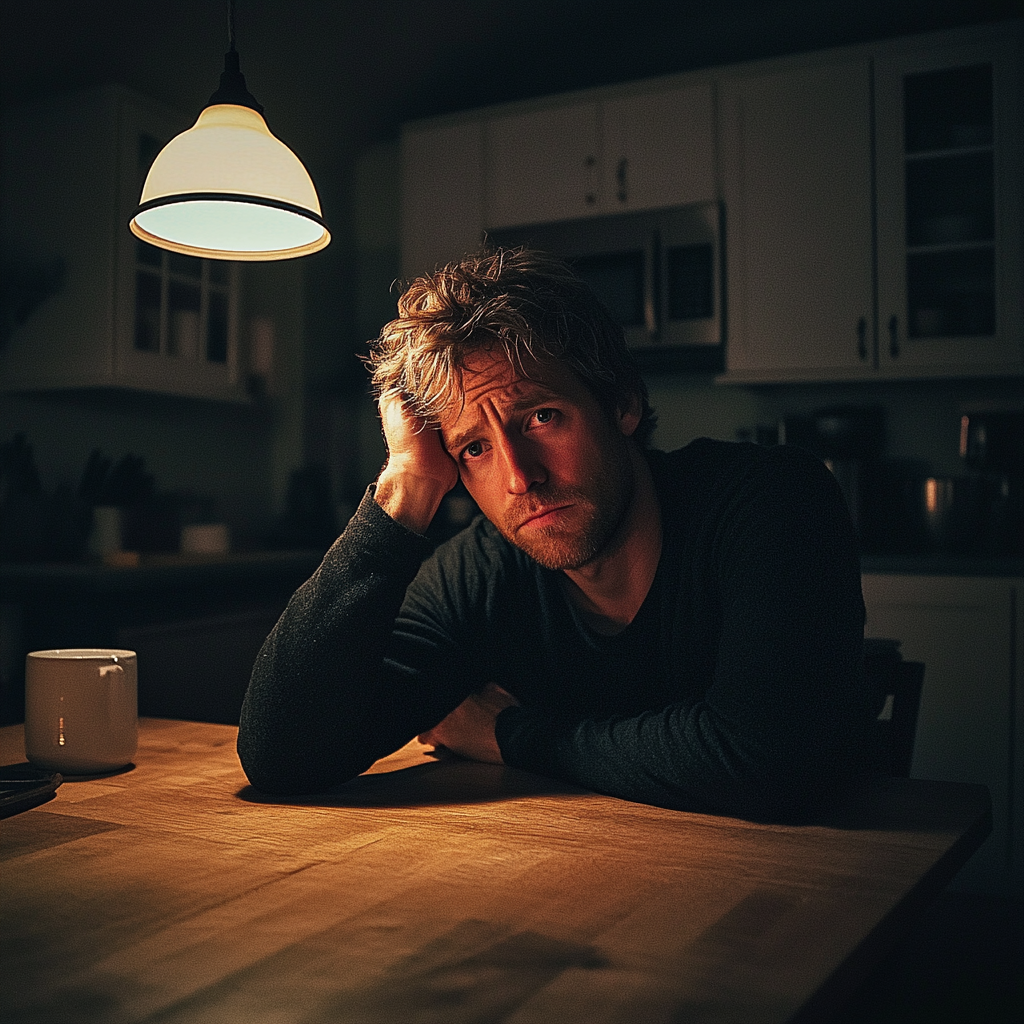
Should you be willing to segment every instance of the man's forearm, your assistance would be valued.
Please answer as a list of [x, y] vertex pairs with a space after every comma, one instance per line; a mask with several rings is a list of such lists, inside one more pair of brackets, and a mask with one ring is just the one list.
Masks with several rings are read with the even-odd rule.
[[414, 734], [388, 713], [391, 702], [381, 691], [384, 682], [383, 657], [406, 590], [429, 548], [428, 542], [387, 519], [367, 495], [352, 522], [312, 578], [297, 591], [259, 653], [242, 710], [238, 747], [244, 769], [256, 788], [277, 792], [309, 792], [326, 789], [364, 770], [375, 759], [397, 748]]

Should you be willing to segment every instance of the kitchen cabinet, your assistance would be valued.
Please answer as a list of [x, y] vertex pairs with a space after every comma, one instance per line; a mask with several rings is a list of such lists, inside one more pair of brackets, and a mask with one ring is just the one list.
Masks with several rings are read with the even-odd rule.
[[485, 123], [485, 226], [498, 228], [709, 201], [717, 199], [713, 87], [708, 80], [699, 84], [564, 104], [488, 117]]
[[1024, 752], [1021, 741], [1024, 724], [1024, 688], [1020, 674], [1024, 659], [1024, 580], [1015, 578], [864, 574], [863, 589], [867, 610], [866, 635], [900, 639], [903, 658], [926, 664], [911, 777], [982, 783], [989, 787], [993, 803], [994, 829], [990, 837], [957, 878], [957, 885], [1021, 898], [1024, 887], [1024, 817], [1019, 806], [1024, 785]]
[[57, 97], [4, 113], [2, 235], [6, 263], [59, 267], [63, 285], [14, 330], [0, 354], [0, 390], [15, 391], [111, 387], [232, 401], [247, 400], [238, 369], [239, 268], [235, 263], [202, 260], [168, 253], [138, 241], [127, 228], [149, 166], [165, 142], [189, 126], [189, 121], [123, 88], [110, 86]]
[[889, 376], [924, 368], [989, 372], [1023, 368], [1022, 343], [1021, 183], [1024, 179], [1024, 104], [1020, 40], [1011, 37], [981, 44], [923, 50], [879, 59], [875, 69], [878, 209], [879, 366]]
[[483, 124], [479, 119], [437, 125], [433, 123], [404, 126], [401, 137], [401, 262], [403, 277], [410, 279], [481, 246], [483, 224]]
[[722, 155], [727, 225], [726, 252], [729, 293], [727, 367], [729, 375], [859, 376], [871, 368], [873, 318], [871, 118], [871, 67], [867, 58], [839, 63], [830, 62], [726, 81], [722, 88]]
[[1021, 31], [1001, 26], [965, 30], [942, 37], [943, 41], [895, 42], [844, 60], [828, 55], [725, 78], [721, 85], [721, 147], [728, 225], [726, 247], [730, 293], [730, 331], [726, 380], [827, 380], [1019, 374], [1024, 371], [1024, 298], [1020, 289], [1022, 217], [1019, 183], [1022, 177]]

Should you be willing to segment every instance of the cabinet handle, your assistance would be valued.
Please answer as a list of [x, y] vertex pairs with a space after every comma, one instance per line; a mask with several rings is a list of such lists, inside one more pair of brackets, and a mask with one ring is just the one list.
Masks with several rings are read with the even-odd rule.
[[888, 325], [890, 345], [889, 346], [890, 354], [893, 359], [898, 358], [900, 354], [900, 349], [898, 325], [898, 319], [896, 315], [892, 315], [889, 320]]
[[595, 205], [597, 201], [597, 197], [594, 187], [594, 169], [596, 165], [596, 158], [592, 155], [588, 155], [585, 159], [584, 164], [587, 171], [587, 190], [585, 196], [585, 202], [589, 205]]
[[857, 332], [858, 338], [857, 349], [858, 355], [861, 361], [866, 361], [868, 357], [867, 340], [866, 342], [867, 330], [867, 322], [865, 317], [861, 316], [858, 320], [857, 327]]
[[643, 296], [645, 328], [649, 338], [653, 340], [657, 338], [659, 331], [657, 304], [658, 300], [657, 285], [660, 270], [658, 258], [660, 247], [660, 239], [657, 231], [652, 231], [647, 238], [644, 250], [644, 291]]
[[628, 202], [627, 179], [628, 159], [624, 157], [618, 161], [616, 172], [617, 188], [617, 197], [620, 202], [624, 204]]

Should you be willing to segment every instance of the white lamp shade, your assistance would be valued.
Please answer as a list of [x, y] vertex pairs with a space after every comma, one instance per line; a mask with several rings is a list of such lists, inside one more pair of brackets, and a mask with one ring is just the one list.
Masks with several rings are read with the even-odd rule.
[[224, 103], [204, 108], [195, 125], [170, 141], [155, 159], [144, 185], [139, 209], [129, 225], [136, 236], [153, 245], [194, 256], [238, 260], [274, 260], [306, 255], [325, 247], [330, 241], [314, 186], [299, 158], [270, 133], [261, 115], [249, 107]]

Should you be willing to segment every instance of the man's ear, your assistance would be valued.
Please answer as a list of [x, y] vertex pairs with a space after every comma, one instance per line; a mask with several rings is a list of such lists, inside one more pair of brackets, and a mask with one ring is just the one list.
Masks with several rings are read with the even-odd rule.
[[617, 408], [617, 420], [620, 431], [628, 438], [634, 434], [642, 418], [642, 403], [638, 394], [628, 394]]

